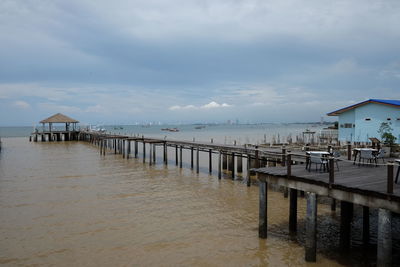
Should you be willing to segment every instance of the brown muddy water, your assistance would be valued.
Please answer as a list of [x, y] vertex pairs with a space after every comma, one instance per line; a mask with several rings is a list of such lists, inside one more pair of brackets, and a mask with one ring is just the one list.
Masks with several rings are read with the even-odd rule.
[[[233, 181], [227, 177], [219, 181], [215, 174], [209, 175], [206, 170], [208, 156], [204, 154], [204, 168], [199, 175], [188, 168], [178, 169], [172, 161], [166, 168], [159, 158], [156, 167], [143, 164], [142, 159], [125, 159], [110, 152], [105, 157], [100, 156], [96, 147], [83, 142], [31, 143], [25, 138], [4, 138], [0, 160], [0, 264], [7, 266], [309, 266], [374, 265], [376, 245], [365, 248], [360, 245], [361, 234], [358, 218], [353, 224], [353, 246], [350, 255], [344, 255], [338, 251], [339, 212], [331, 212], [328, 205], [320, 204], [318, 208], [318, 252], [316, 265], [304, 262], [304, 226], [305, 202], [303, 198], [299, 198], [299, 233], [291, 238], [288, 233], [288, 201], [281, 193], [269, 190], [269, 235], [267, 240], [258, 239], [258, 186], [248, 188], [240, 179]], [[398, 252], [398, 232], [395, 231], [395, 259]], [[376, 231], [376, 217], [372, 216], [372, 232]], [[372, 243], [377, 241], [373, 232]], [[170, 159], [174, 158], [171, 150]]]

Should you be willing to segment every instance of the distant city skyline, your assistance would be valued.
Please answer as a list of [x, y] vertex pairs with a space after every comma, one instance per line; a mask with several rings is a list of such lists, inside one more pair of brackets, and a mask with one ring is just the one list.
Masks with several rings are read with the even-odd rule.
[[400, 100], [400, 1], [341, 1], [313, 0], [305, 2], [300, 0], [262, 1], [208, 0], [200, 1], [190, 0], [182, 1], [138, 0], [100, 1], [79, 0], [63, 1], [3, 0], [0, 5], [0, 126], [31, 125], [59, 111], [84, 123], [101, 124], [132, 124], [136, 122], [186, 123], [239, 121], [244, 122], [319, 122], [322, 116], [327, 122], [337, 119], [325, 117], [327, 112], [371, 98]]

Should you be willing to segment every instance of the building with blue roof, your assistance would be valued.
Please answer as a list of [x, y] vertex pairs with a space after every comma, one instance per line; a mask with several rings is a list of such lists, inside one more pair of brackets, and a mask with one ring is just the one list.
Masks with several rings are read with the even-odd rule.
[[392, 134], [397, 138], [396, 142], [400, 143], [400, 100], [369, 99], [365, 101], [346, 107], [333, 111], [327, 114], [329, 116], [338, 116], [339, 138], [340, 141], [360, 142], [370, 142], [369, 138], [376, 137], [374, 138], [382, 139], [378, 131], [382, 122], [390, 123], [391, 128], [393, 128]]

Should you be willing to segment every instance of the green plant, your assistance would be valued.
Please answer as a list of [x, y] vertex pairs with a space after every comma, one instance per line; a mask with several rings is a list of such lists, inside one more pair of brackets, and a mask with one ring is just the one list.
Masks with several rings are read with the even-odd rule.
[[391, 128], [391, 123], [389, 122], [382, 122], [378, 131], [378, 132], [381, 136], [381, 138], [384, 144], [393, 145], [394, 145], [397, 138], [392, 134], [393, 128]]

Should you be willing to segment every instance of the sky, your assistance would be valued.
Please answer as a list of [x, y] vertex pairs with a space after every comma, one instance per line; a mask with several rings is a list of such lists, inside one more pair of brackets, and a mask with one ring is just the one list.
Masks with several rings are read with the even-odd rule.
[[61, 112], [84, 123], [101, 124], [127, 124], [153, 122], [173, 123], [220, 122], [237, 119], [241, 122], [304, 122], [337, 119], [326, 117], [326, 113], [369, 98], [400, 99], [400, 0], [358, 0], [308, 0], [123, 0], [0, 0], [0, 126], [31, 125], [55, 113]]

